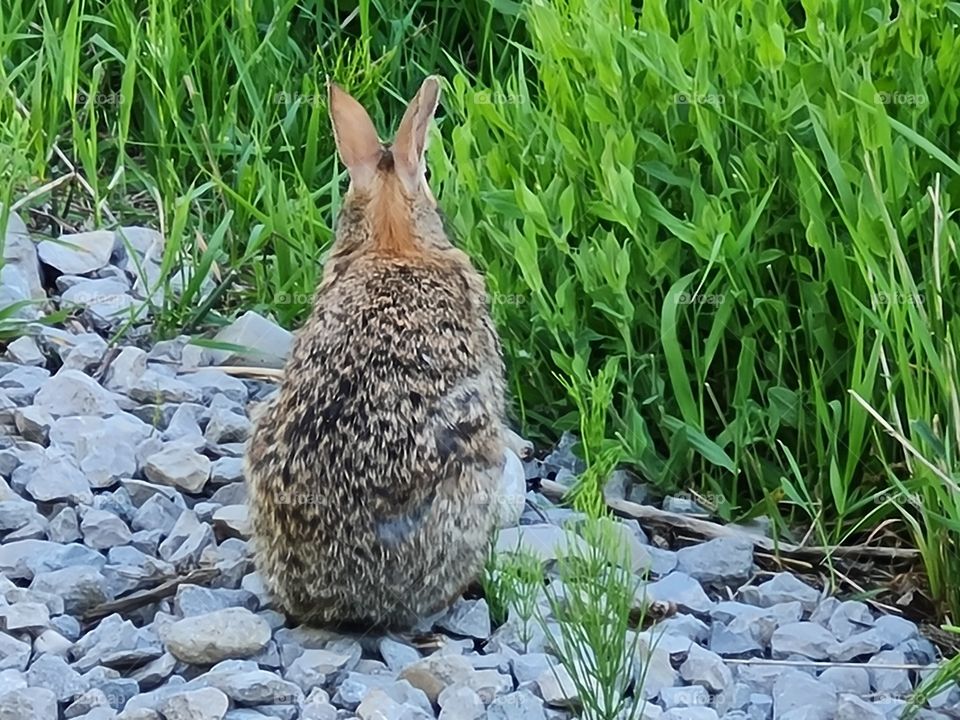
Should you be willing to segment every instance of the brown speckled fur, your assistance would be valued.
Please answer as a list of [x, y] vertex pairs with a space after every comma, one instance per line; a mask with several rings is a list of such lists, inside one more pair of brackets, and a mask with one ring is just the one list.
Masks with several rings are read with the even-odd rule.
[[335, 241], [316, 294], [312, 313], [296, 337], [279, 392], [255, 422], [245, 460], [257, 566], [274, 597], [293, 619], [307, 623], [406, 628], [451, 602], [479, 574], [493, 528], [491, 500], [503, 466], [503, 366], [500, 344], [489, 314], [484, 283], [465, 254], [450, 244], [428, 189], [411, 195], [395, 174], [390, 148], [383, 146], [374, 181], [363, 188], [350, 188], [338, 219]]

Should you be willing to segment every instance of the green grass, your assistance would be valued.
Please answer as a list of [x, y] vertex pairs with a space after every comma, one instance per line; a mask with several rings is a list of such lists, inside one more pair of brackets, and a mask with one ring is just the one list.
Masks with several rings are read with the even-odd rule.
[[363, 101], [384, 133], [395, 126], [403, 106], [428, 72], [447, 78], [437, 141], [430, 146], [432, 185], [463, 245], [486, 274], [508, 359], [512, 406], [527, 435], [546, 442], [570, 428], [580, 432], [589, 469], [577, 493], [580, 506], [596, 513], [608, 468], [624, 462], [663, 491], [696, 490], [721, 498], [717, 511], [727, 520], [770, 513], [783, 536], [798, 541], [810, 527], [819, 543], [861, 540], [884, 521], [922, 550], [937, 607], [948, 621], [960, 610], [957, 556], [958, 332], [956, 199], [960, 193], [959, 3], [934, 0], [889, 1], [645, 0], [641, 9], [620, 0], [323, 3], [287, 0], [279, 5], [173, 0], [7, 0], [0, 22], [0, 203], [7, 207], [75, 169], [91, 188], [74, 181], [40, 193], [25, 203], [76, 223], [149, 222], [168, 237], [165, 267], [172, 274], [184, 257], [199, 269], [178, 300], [167, 293], [155, 331], [163, 336], [215, 326], [243, 308], [261, 311], [294, 328], [306, 314], [342, 191], [322, 92], [328, 74]]
[[483, 576], [484, 592], [494, 624], [500, 624], [511, 615], [520, 623], [519, 638], [527, 648], [535, 626], [541, 630], [547, 647], [563, 667], [552, 667], [557, 683], [576, 692], [579, 716], [587, 720], [631, 720], [641, 716], [645, 705], [642, 689], [647, 670], [646, 652], [636, 628], [644, 623], [646, 605], [638, 600], [640, 588], [644, 579], [634, 574], [628, 548], [624, 547], [617, 520], [607, 517], [590, 517], [574, 527], [567, 527], [567, 538], [551, 572], [547, 573], [540, 559], [521, 547], [509, 552], [497, 553], [492, 548]]

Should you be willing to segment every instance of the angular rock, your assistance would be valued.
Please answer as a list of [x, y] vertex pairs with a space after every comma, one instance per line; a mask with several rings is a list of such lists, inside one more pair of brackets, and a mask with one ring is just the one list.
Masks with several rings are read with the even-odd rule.
[[876, 619], [873, 627], [885, 648], [891, 649], [918, 636], [918, 626], [913, 622], [894, 615], [884, 615]]
[[690, 647], [686, 659], [680, 668], [681, 678], [692, 684], [702, 685], [712, 692], [717, 693], [725, 690], [733, 684], [732, 673], [719, 655], [694, 644]]
[[107, 389], [118, 393], [127, 394], [145, 372], [147, 367], [146, 360], [147, 356], [145, 351], [137, 347], [129, 346], [123, 348], [110, 364], [104, 378], [104, 385]]
[[486, 600], [468, 600], [459, 598], [444, 617], [436, 623], [439, 627], [455, 635], [470, 637], [483, 640], [488, 639], [491, 633], [490, 613]]
[[830, 667], [823, 671], [818, 678], [820, 682], [827, 683], [833, 686], [839, 695], [850, 694], [861, 696], [869, 695], [871, 688], [870, 677], [866, 669], [862, 668], [842, 667]]
[[174, 610], [182, 617], [188, 617], [200, 615], [232, 607], [242, 607], [252, 611], [257, 610], [258, 602], [256, 596], [244, 589], [210, 588], [189, 584], [183, 584], [178, 587], [174, 602]]
[[547, 670], [538, 678], [537, 683], [540, 690], [540, 694], [546, 705], [554, 707], [571, 707], [580, 703], [579, 691], [566, 667], [561, 664]]
[[872, 665], [882, 665], [901, 666], [906, 663], [906, 659], [901, 651], [892, 650], [880, 652], [868, 661], [867, 670], [870, 676], [871, 686], [880, 697], [887, 696], [903, 697], [909, 695], [913, 689], [908, 669], [899, 669], [873, 668]]
[[804, 717], [810, 720], [833, 720], [837, 704], [837, 695], [832, 685], [820, 682], [806, 673], [794, 670], [785, 670], [779, 669], [780, 673], [773, 685], [772, 694], [774, 702], [774, 716], [779, 718], [786, 717], [788, 712], [801, 710], [805, 712]]
[[504, 467], [492, 501], [494, 506], [497, 519], [497, 525], [500, 529], [517, 526], [525, 508], [527, 487], [524, 469], [520, 460], [514, 452], [508, 448], [505, 451]]
[[145, 501], [132, 517], [131, 526], [135, 531], [152, 530], [158, 530], [165, 534], [169, 534], [185, 509], [163, 494], [157, 493]]
[[217, 342], [236, 346], [251, 350], [243, 353], [221, 350], [209, 350], [211, 357], [215, 365], [233, 365], [278, 368], [283, 367], [294, 338], [290, 332], [252, 311], [248, 311], [228, 326], [222, 329], [213, 339]]
[[722, 606], [732, 611], [726, 629], [732, 634], [751, 638], [762, 648], [767, 648], [776, 629], [783, 625], [799, 622], [802, 615], [802, 608], [799, 602], [782, 603], [765, 608], [760, 608], [736, 602], [726, 602], [718, 604], [717, 609]]
[[539, 558], [543, 561], [555, 560], [559, 556], [569, 554], [576, 549], [584, 550], [586, 546], [584, 541], [580, 537], [552, 524], [542, 523], [501, 529], [497, 537], [496, 549], [498, 553], [508, 553], [516, 551], [527, 552]]
[[223, 720], [229, 708], [229, 698], [220, 690], [212, 687], [208, 687], [176, 694], [161, 701], [157, 708], [166, 720]]
[[68, 702], [85, 692], [88, 688], [87, 682], [60, 657], [49, 655], [42, 655], [34, 661], [27, 672], [27, 682], [30, 687], [39, 687], [48, 689], [53, 693], [59, 702]]
[[166, 681], [171, 675], [178, 661], [170, 652], [165, 652], [131, 673], [130, 677], [137, 681], [142, 690], [151, 690]]
[[215, 444], [245, 441], [250, 429], [250, 421], [244, 416], [231, 411], [221, 409], [211, 413], [204, 435], [207, 440]]
[[[41, 367], [46, 364], [46, 358], [33, 338], [28, 336], [22, 336], [7, 345], [6, 351], [8, 356], [16, 363], [22, 365]], [[4, 306], [0, 303], [0, 307]]]
[[64, 716], [68, 720], [86, 715], [97, 708], [106, 708], [112, 712], [114, 711], [109, 706], [109, 702], [104, 692], [97, 687], [84, 693], [65, 709]]
[[[131, 316], [137, 309], [138, 302], [127, 292], [129, 288], [126, 283], [111, 278], [93, 280], [85, 279], [66, 290], [62, 296], [63, 303], [84, 307], [84, 314], [96, 329], [106, 331], [113, 329]], [[80, 368], [81, 358], [73, 358], [70, 364]]]
[[114, 250], [118, 258], [117, 264], [132, 273], [136, 273], [136, 264], [148, 258], [159, 258], [163, 256], [164, 238], [159, 232], [153, 229], [139, 226], [122, 226], [115, 231]]
[[688, 686], [665, 688], [661, 690], [660, 695], [661, 702], [665, 709], [682, 708], [703, 706], [707, 706], [710, 702], [710, 695], [702, 685], [692, 685]]
[[218, 688], [235, 702], [245, 705], [264, 705], [268, 704], [285, 705], [296, 705], [303, 702], [303, 693], [297, 685], [281, 679], [273, 673], [260, 670], [233, 670], [217, 666], [209, 672], [197, 679], [204, 685]]
[[82, 275], [102, 268], [108, 264], [115, 246], [114, 234], [110, 231], [99, 230], [72, 234], [62, 235], [56, 240], [44, 240], [37, 245], [37, 252], [41, 261], [67, 275]]
[[11, 579], [32, 579], [35, 574], [77, 565], [93, 565], [99, 567], [103, 565], [105, 559], [97, 552], [78, 544], [61, 545], [53, 542], [29, 539], [0, 544], [0, 573]]
[[824, 660], [828, 658], [836, 645], [836, 640], [830, 632], [817, 623], [805, 622], [797, 622], [781, 626], [774, 632], [771, 638], [771, 651], [774, 659], [785, 659], [793, 655], [799, 655], [814, 660]]
[[29, 441], [46, 445], [50, 428], [54, 421], [51, 415], [44, 409], [33, 406], [28, 406], [14, 411], [15, 425], [20, 435]]
[[321, 686], [342, 671], [355, 665], [358, 658], [351, 657], [351, 655], [325, 649], [308, 649], [304, 650], [290, 665], [285, 674], [287, 680], [295, 683], [306, 693], [310, 692], [314, 687]]
[[25, 272], [17, 266], [6, 264], [0, 267], [0, 307], [8, 308], [12, 318], [24, 320], [36, 320], [42, 316], [41, 306], [44, 300], [30, 297], [30, 280]]
[[87, 505], [93, 502], [93, 494], [86, 478], [70, 456], [57, 448], [47, 448], [44, 454], [44, 461], [42, 465], [21, 465], [15, 472], [15, 480], [22, 483], [29, 496], [38, 502], [47, 502], [68, 501], [74, 503]]
[[214, 511], [212, 515], [213, 526], [219, 531], [221, 537], [244, 538], [250, 537], [252, 531], [248, 505], [244, 504], [237, 504], [222, 507]]
[[711, 629], [711, 635], [709, 643], [709, 650], [723, 657], [737, 657], [758, 656], [762, 654], [763, 648], [752, 635], [739, 632], [734, 632], [720, 623], [715, 623]]
[[676, 571], [640, 589], [639, 594], [649, 602], [675, 603], [682, 611], [703, 615], [709, 613], [715, 603], [709, 598], [696, 580], [683, 572]]
[[147, 458], [143, 471], [150, 481], [160, 484], [178, 487], [190, 493], [200, 493], [210, 476], [211, 462], [207, 457], [198, 453], [188, 445], [177, 443], [169, 443], [161, 450]]
[[48, 627], [50, 620], [50, 613], [48, 608], [45, 604], [36, 602], [15, 602], [9, 605], [0, 606], [0, 629], [11, 632], [38, 631]]
[[106, 511], [90, 508], [84, 513], [81, 528], [86, 546], [96, 549], [108, 549], [120, 545], [125, 545], [130, 542], [132, 534], [129, 528], [119, 516]]
[[655, 698], [666, 688], [672, 687], [678, 684], [680, 680], [679, 673], [674, 668], [671, 662], [670, 653], [661, 647], [655, 645], [651, 650], [643, 645], [637, 648], [638, 658], [634, 664], [634, 674], [638, 687], [642, 688], [643, 696], [648, 700]]
[[384, 636], [379, 640], [378, 647], [381, 656], [385, 662], [392, 671], [397, 672], [421, 659], [421, 655], [417, 649], [409, 645], [397, 641], [389, 637]]
[[[241, 501], [246, 498], [245, 487], [243, 483], [243, 458], [224, 457], [212, 462], [210, 482], [216, 486], [239, 483], [236, 490], [241, 493]], [[228, 501], [220, 498], [216, 494], [210, 499], [223, 504], [235, 504], [237, 500]]]
[[477, 693], [468, 687], [460, 685], [455, 685], [445, 689], [438, 698], [438, 703], [441, 709], [440, 716], [441, 720], [478, 720], [485, 717], [485, 706]]
[[748, 579], [753, 569], [753, 543], [749, 539], [740, 537], [720, 537], [709, 541], [680, 549], [677, 553], [677, 569], [702, 583], [714, 585], [728, 585]]
[[516, 692], [498, 697], [488, 706], [486, 716], [487, 720], [546, 720], [546, 716], [541, 699], [527, 690], [521, 689]]
[[237, 403], [243, 404], [247, 402], [249, 395], [248, 389], [242, 380], [231, 376], [218, 369], [210, 368], [182, 374], [181, 379], [185, 382], [201, 389], [204, 403], [209, 403], [218, 395], [222, 395]]
[[14, 370], [4, 373], [0, 377], [0, 389], [4, 389], [6, 398], [16, 405], [25, 406], [35, 401], [37, 395], [42, 387], [49, 382], [50, 374], [44, 367], [16, 366]]
[[63, 597], [66, 612], [73, 615], [79, 615], [111, 599], [104, 576], [95, 567], [75, 566], [37, 574], [30, 585], [31, 589], [58, 594]]
[[854, 634], [841, 643], [837, 643], [829, 648], [829, 658], [836, 662], [849, 662], [859, 658], [872, 656], [880, 651], [884, 646], [883, 640], [875, 628], [865, 632]]
[[85, 474], [90, 485], [95, 488], [104, 488], [115, 484], [119, 479], [132, 477], [138, 473], [137, 447], [147, 439], [154, 435], [154, 429], [129, 413], [120, 413], [107, 418], [89, 416], [60, 418], [54, 422], [50, 432], [50, 444], [66, 452]]
[[79, 526], [79, 522], [76, 510], [72, 507], [68, 507], [63, 508], [49, 523], [48, 536], [51, 541], [62, 544], [71, 543], [82, 538]]
[[660, 720], [718, 720], [718, 716], [715, 710], [709, 707], [687, 707], [689, 708], [675, 709], [668, 710], [660, 716]]
[[41, 687], [29, 687], [27, 688], [17, 689], [0, 696], [0, 720], [21, 720], [37, 718], [58, 718], [57, 696], [51, 690]]
[[64, 368], [78, 370], [86, 373], [96, 369], [101, 362], [107, 350], [107, 344], [105, 340], [95, 333], [84, 333], [73, 337], [71, 345], [62, 349], [60, 353]]
[[0, 501], [0, 532], [7, 532], [20, 529], [32, 522], [41, 523], [46, 522], [42, 515], [38, 512], [35, 503], [19, 499]]
[[139, 402], [149, 402], [157, 404], [166, 402], [175, 403], [196, 403], [202, 401], [202, 393], [195, 387], [175, 378], [148, 367], [144, 373], [139, 376], [128, 392], [129, 397]]
[[758, 586], [746, 586], [741, 588], [739, 592], [744, 602], [762, 607], [769, 607], [773, 605], [795, 601], [799, 601], [805, 612], [812, 612], [819, 602], [820, 596], [819, 592], [789, 573], [783, 572], [776, 575], [770, 580]]
[[23, 281], [22, 294], [23, 299], [46, 300], [46, 293], [40, 277], [37, 246], [31, 238], [27, 229], [20, 216], [15, 212], [8, 212], [6, 227], [2, 230], [5, 239], [1, 245], [4, 263], [0, 263], [6, 268], [17, 271]]
[[433, 717], [432, 714], [427, 714], [416, 708], [409, 708], [402, 705], [392, 698], [383, 690], [376, 688], [363, 698], [356, 710], [357, 716], [362, 720], [397, 720], [409, 718], [413, 720], [426, 720]]
[[466, 683], [475, 671], [467, 660], [461, 656], [455, 655], [434, 655], [422, 659], [408, 666], [399, 674], [399, 678], [408, 682], [415, 688], [423, 691], [431, 703], [436, 703], [440, 693], [446, 688], [456, 683]]
[[30, 643], [24, 642], [0, 631], [0, 671], [14, 670], [19, 671], [25, 671], [27, 667], [31, 654], [31, 647]]
[[194, 511], [183, 511], [168, 536], [159, 546], [160, 557], [180, 569], [196, 564], [199, 560], [205, 548], [215, 543], [214, 533], [208, 524], [200, 522]]
[[838, 701], [836, 713], [834, 720], [886, 720], [887, 716], [882, 710], [873, 704], [853, 695], [846, 694], [840, 696]]
[[90, 415], [104, 417], [122, 412], [115, 396], [100, 385], [89, 376], [77, 370], [65, 369], [48, 379], [36, 393], [34, 404], [50, 413], [54, 418], [81, 415]]

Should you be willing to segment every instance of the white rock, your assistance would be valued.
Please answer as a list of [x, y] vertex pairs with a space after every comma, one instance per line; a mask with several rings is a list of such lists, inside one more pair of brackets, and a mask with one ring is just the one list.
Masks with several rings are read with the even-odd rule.
[[580, 537], [552, 524], [543, 523], [539, 524], [519, 526], [502, 529], [497, 535], [496, 549], [498, 553], [510, 553], [518, 550], [527, 552], [544, 561], [553, 560], [562, 555], [568, 554], [575, 548], [581, 552], [586, 551], [587, 547], [585, 542]]
[[181, 443], [169, 443], [162, 450], [149, 456], [146, 460], [144, 472], [149, 481], [159, 484], [178, 487], [190, 493], [200, 492], [209, 478], [212, 463], [209, 458], [197, 452], [190, 445]]
[[271, 629], [265, 620], [244, 608], [228, 608], [201, 615], [192, 616], [169, 624], [160, 631], [161, 638], [169, 651], [178, 659], [191, 664], [213, 664], [226, 659], [250, 657], [264, 648], [271, 638]]
[[67, 289], [61, 296], [63, 303], [82, 307], [98, 329], [105, 330], [115, 326], [127, 319], [133, 307], [137, 305], [137, 301], [127, 293], [127, 288], [125, 284], [112, 278], [85, 279]]
[[579, 692], [568, 670], [562, 665], [557, 665], [544, 671], [537, 680], [544, 703], [550, 706], [559, 707], [571, 707], [579, 703]]
[[110, 364], [104, 379], [104, 386], [111, 391], [127, 394], [145, 372], [146, 368], [147, 353], [140, 348], [129, 346], [123, 348]]
[[250, 349], [251, 353], [243, 353], [213, 349], [208, 352], [216, 365], [232, 365], [282, 368], [292, 345], [293, 337], [291, 333], [269, 320], [252, 311], [248, 311], [231, 324], [220, 331], [214, 338], [216, 342], [228, 344]]
[[32, 299], [29, 295], [29, 282], [22, 271], [16, 265], [6, 265], [0, 268], [0, 307], [7, 308], [17, 307], [10, 311], [13, 318], [25, 320], [35, 320], [42, 316], [41, 306], [42, 301]]
[[513, 450], [506, 448], [505, 453], [505, 459], [504, 466], [494, 503], [498, 527], [503, 528], [512, 527], [518, 524], [525, 507], [527, 489], [524, 469], [522, 463]]
[[58, 717], [57, 697], [51, 690], [41, 687], [30, 687], [12, 691], [0, 697], [0, 720], [18, 720], [48, 718], [52, 719]]
[[120, 413], [121, 409], [117, 403], [117, 397], [101, 386], [89, 376], [77, 370], [67, 369], [60, 371], [42, 384], [34, 399], [34, 404], [46, 410], [54, 417], [61, 417], [79, 415], [88, 415], [105, 416]]
[[41, 261], [67, 275], [81, 275], [95, 271], [108, 264], [115, 246], [114, 232], [101, 230], [59, 236], [59, 240], [45, 240], [39, 243], [37, 250]]
[[158, 709], [166, 720], [223, 720], [229, 707], [229, 699], [222, 691], [216, 688], [208, 687], [176, 694], [161, 701], [158, 705]]
[[249, 516], [249, 507], [245, 504], [236, 504], [222, 507], [214, 512], [212, 519], [214, 527], [222, 530], [226, 536], [248, 538], [251, 534], [251, 522]]
[[93, 502], [93, 494], [84, 475], [70, 456], [57, 448], [47, 448], [44, 454], [44, 463], [39, 466], [22, 466], [15, 471], [17, 475], [23, 474], [26, 479], [25, 486], [26, 491], [35, 501], [44, 502], [67, 501], [87, 505]]
[[135, 476], [138, 470], [137, 446], [155, 433], [153, 428], [129, 413], [121, 413], [108, 417], [82, 416], [62, 418], [55, 420], [50, 431], [50, 443], [69, 455], [84, 473], [93, 488], [109, 487], [121, 478]]
[[16, 212], [9, 212], [3, 245], [4, 270], [11, 271], [10, 276], [2, 278], [1, 287], [8, 287], [7, 282], [15, 274], [19, 281], [22, 299], [30, 299], [38, 301], [46, 301], [46, 292], [40, 278], [36, 244], [32, 240], [24, 223]]
[[122, 249], [122, 266], [135, 273], [137, 263], [132, 260], [131, 253], [141, 262], [147, 258], [158, 260], [162, 259], [164, 244], [164, 237], [154, 229], [136, 226], [122, 226], [115, 231], [115, 244], [118, 249]]
[[[46, 359], [34, 339], [28, 336], [23, 336], [10, 343], [7, 347], [7, 353], [11, 359], [19, 364], [39, 367], [45, 365]], [[0, 307], [4, 307], [1, 303]]]
[[447, 688], [440, 694], [438, 701], [441, 711], [439, 716], [440, 720], [478, 720], [484, 717], [485, 707], [483, 702], [474, 690], [462, 685], [455, 685]]

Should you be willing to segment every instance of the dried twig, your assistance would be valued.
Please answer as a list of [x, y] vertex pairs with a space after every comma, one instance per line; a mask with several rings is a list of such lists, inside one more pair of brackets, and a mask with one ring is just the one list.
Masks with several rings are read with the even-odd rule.
[[200, 366], [195, 368], [183, 368], [179, 372], [196, 372], [214, 369], [221, 371], [229, 375], [259, 379], [277, 381], [281, 380], [283, 376], [283, 369], [259, 367], [233, 366]]
[[14, 212], [34, 199], [43, 195], [55, 189], [61, 185], [76, 178], [75, 172], [70, 172], [31, 191], [12, 204], [10, 209]]
[[[744, 532], [730, 526], [693, 518], [624, 500], [606, 497], [607, 506], [616, 512], [651, 524], [664, 525], [674, 529], [681, 529], [705, 538], [736, 537], [750, 540], [756, 548], [769, 552], [802, 557], [824, 558], [828, 556], [847, 557], [867, 556], [875, 559], [894, 560], [915, 559], [921, 555], [917, 549], [868, 546], [862, 545], [828, 547], [820, 546], [800, 546], [782, 542], [777, 542], [765, 537]], [[563, 498], [567, 491], [563, 485], [544, 479], [539, 482], [544, 495], [556, 499]]]
[[832, 667], [855, 668], [863, 668], [867, 667], [871, 670], [927, 670], [930, 666], [914, 664], [898, 664], [870, 663], [840, 662], [802, 660], [775, 660], [760, 658], [748, 658], [744, 659], [724, 658], [724, 663], [747, 665], [767, 665], [791, 667], [817, 667], [828, 668]]
[[207, 567], [193, 570], [185, 574], [168, 578], [157, 586], [136, 592], [121, 598], [98, 605], [85, 613], [82, 618], [85, 623], [91, 623], [115, 613], [126, 613], [151, 604], [175, 594], [178, 587], [185, 584], [195, 584], [206, 585], [221, 573], [217, 568]]

